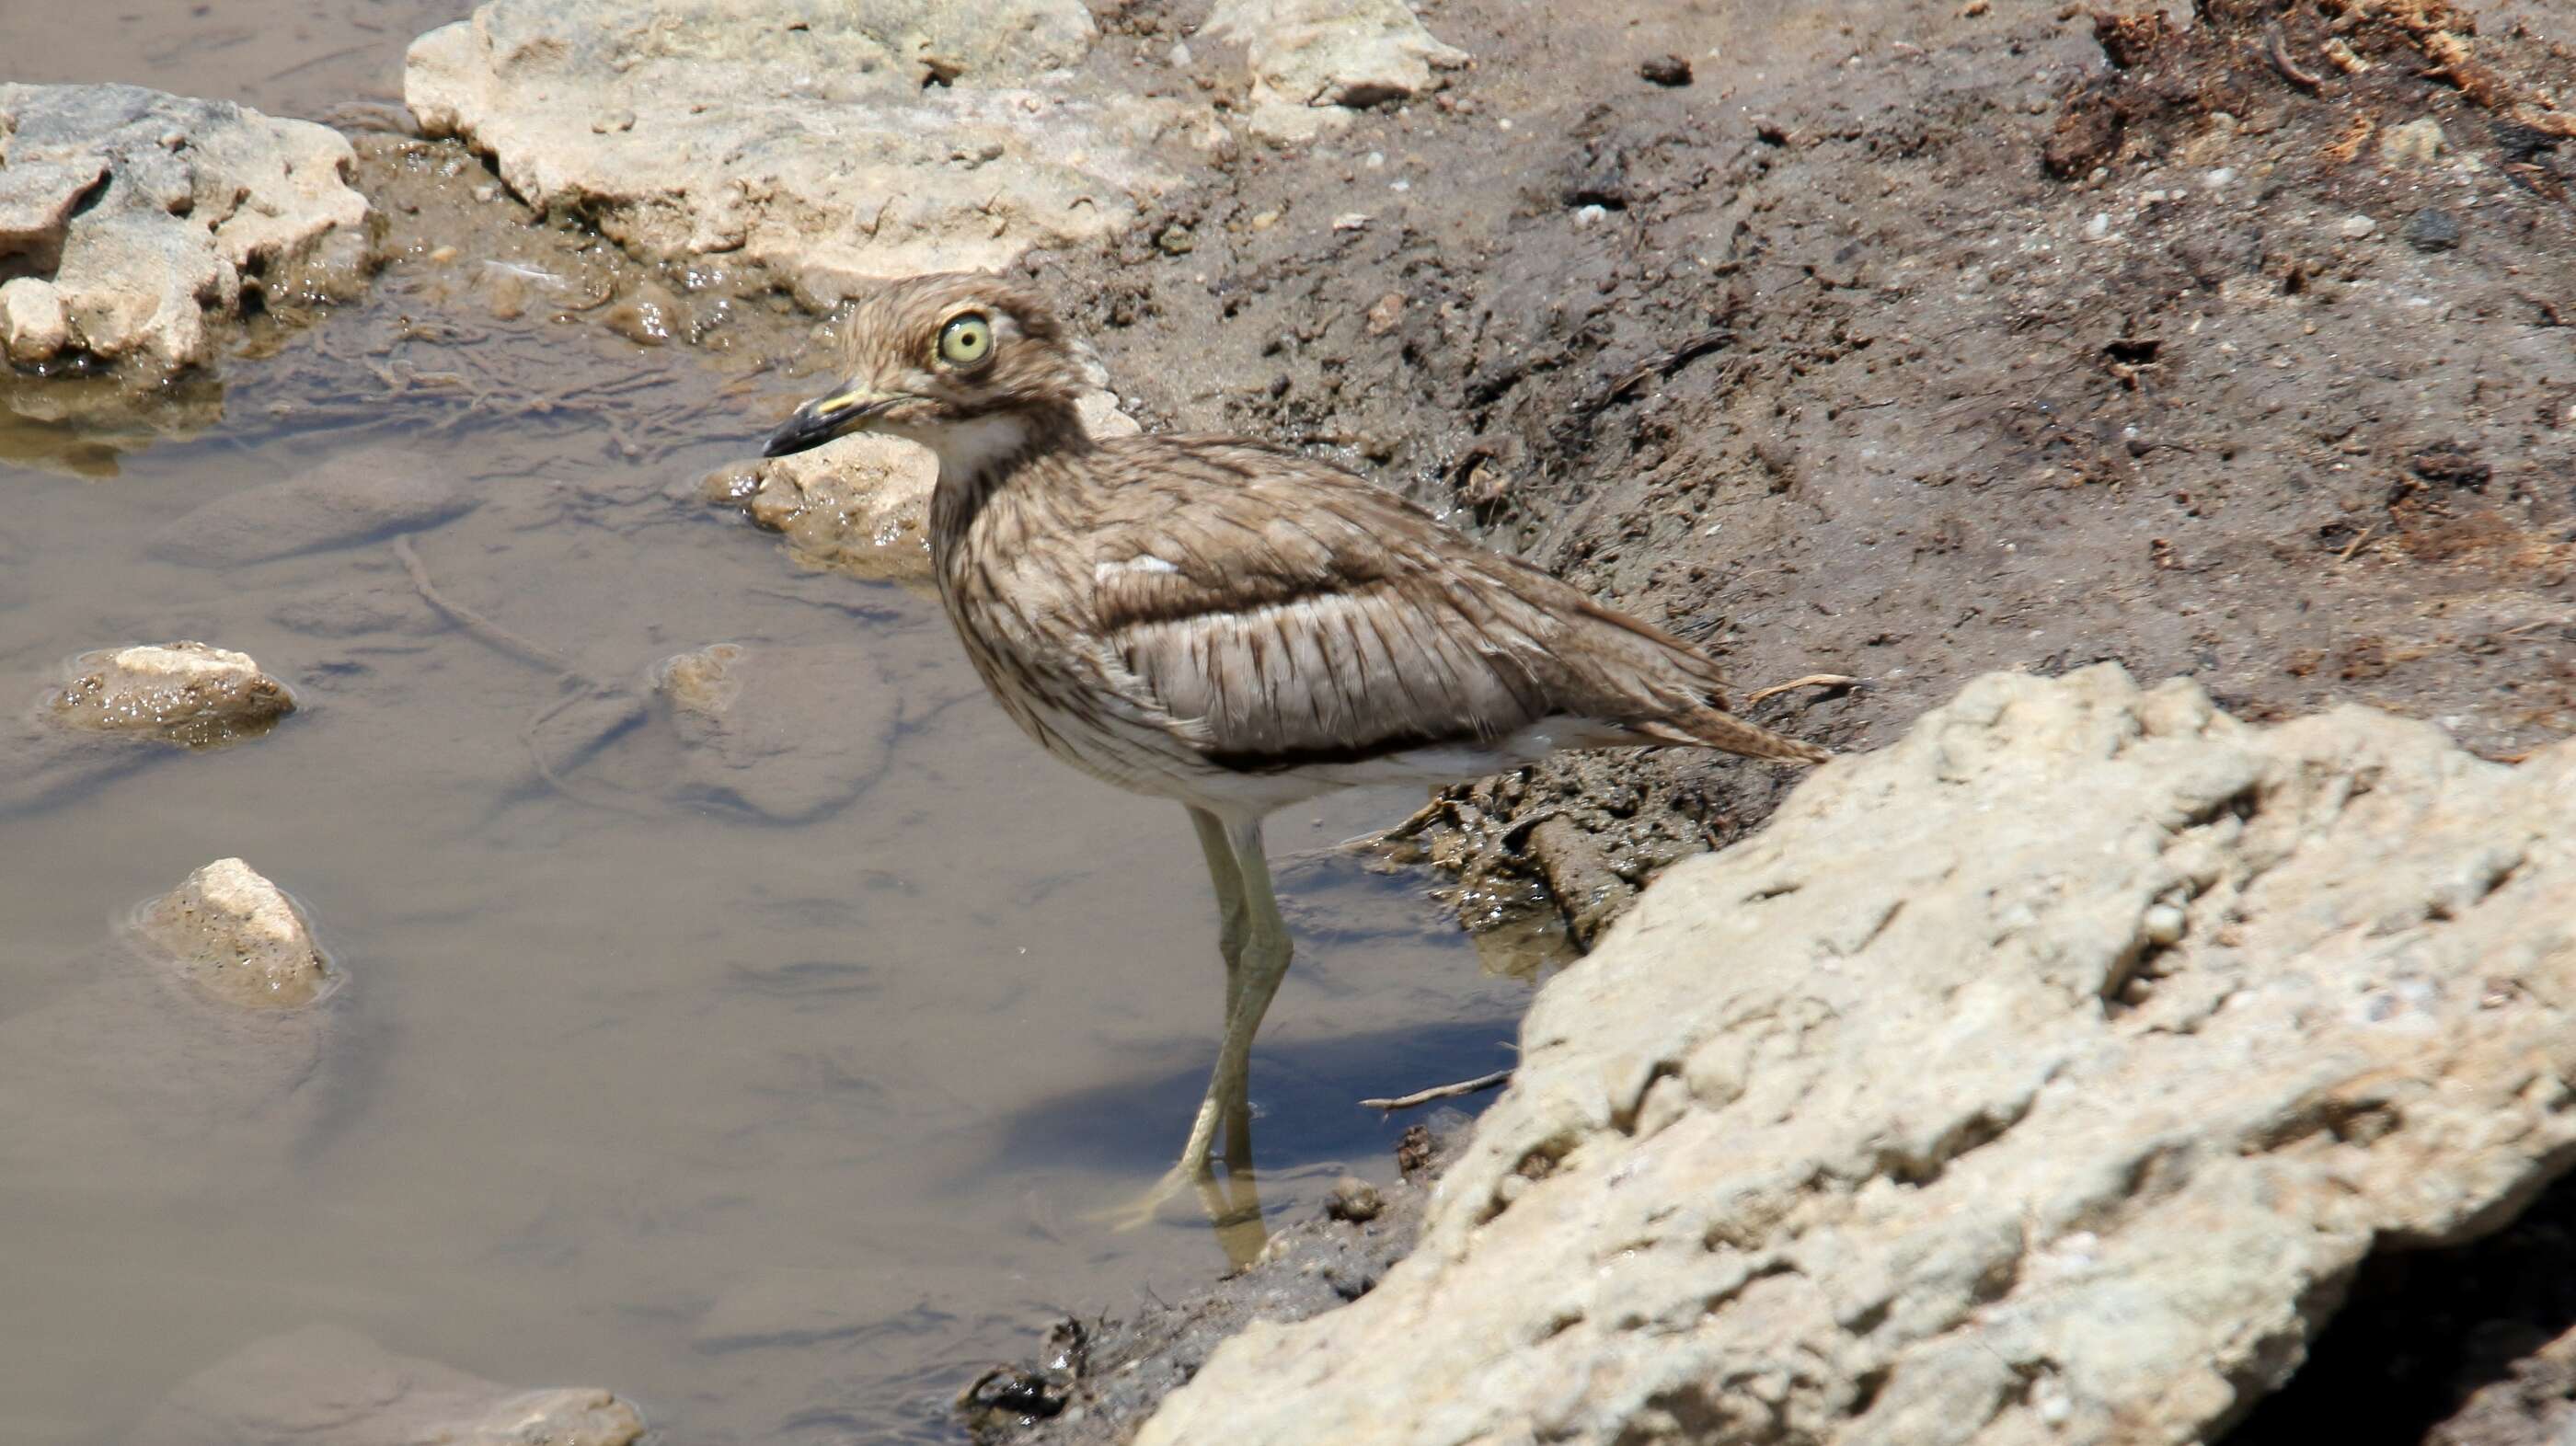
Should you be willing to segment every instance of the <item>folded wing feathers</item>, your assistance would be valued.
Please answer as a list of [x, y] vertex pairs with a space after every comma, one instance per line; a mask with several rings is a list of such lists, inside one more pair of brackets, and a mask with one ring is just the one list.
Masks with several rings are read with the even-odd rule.
[[1355, 477], [1298, 455], [1241, 444], [1138, 437], [1131, 445], [1164, 445], [1151, 456], [1153, 481], [1132, 481], [1098, 502], [1097, 557], [1084, 562], [1096, 629], [1125, 677], [1151, 694], [1135, 701], [1199, 723], [1211, 753], [1232, 758], [1360, 757], [1434, 744], [1491, 740], [1555, 717], [1587, 720], [1631, 741], [1702, 744], [1763, 757], [1809, 759], [1821, 753], [1723, 714], [1724, 684], [1705, 655], [1665, 633], [1600, 606], [1568, 583], [1470, 544], [1415, 507]]

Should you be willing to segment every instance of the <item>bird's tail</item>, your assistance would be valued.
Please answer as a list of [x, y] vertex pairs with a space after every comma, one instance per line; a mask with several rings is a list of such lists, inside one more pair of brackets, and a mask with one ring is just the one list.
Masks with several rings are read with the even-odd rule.
[[1718, 709], [1703, 707], [1640, 727], [1637, 731], [1667, 743], [1715, 748], [1744, 757], [1774, 761], [1816, 764], [1832, 758], [1830, 750], [1773, 732]]

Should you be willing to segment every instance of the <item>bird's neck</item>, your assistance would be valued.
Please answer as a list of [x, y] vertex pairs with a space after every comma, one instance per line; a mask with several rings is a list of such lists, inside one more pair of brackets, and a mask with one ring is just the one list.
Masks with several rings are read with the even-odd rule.
[[934, 546], [939, 536], [958, 537], [991, 500], [1040, 459], [1088, 452], [1095, 444], [1072, 404], [1050, 402], [1000, 411], [938, 428], [914, 438], [936, 454], [939, 468], [933, 508]]
[[1069, 404], [1048, 403], [1002, 410], [923, 431], [916, 439], [938, 456], [940, 483], [990, 490], [1030, 460], [1042, 454], [1088, 450], [1092, 442], [1075, 408]]

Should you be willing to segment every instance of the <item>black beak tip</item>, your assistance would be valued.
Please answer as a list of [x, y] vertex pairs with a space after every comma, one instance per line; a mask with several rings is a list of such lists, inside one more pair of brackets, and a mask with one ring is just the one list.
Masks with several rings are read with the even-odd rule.
[[762, 452], [763, 458], [774, 458], [810, 450], [831, 438], [833, 431], [808, 414], [800, 411], [774, 430], [765, 441]]

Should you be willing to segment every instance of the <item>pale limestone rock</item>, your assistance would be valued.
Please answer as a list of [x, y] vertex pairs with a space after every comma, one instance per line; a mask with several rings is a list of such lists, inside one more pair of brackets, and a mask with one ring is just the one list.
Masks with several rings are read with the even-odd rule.
[[1524, 1026], [1521, 1068], [1435, 1196], [1419, 1249], [1357, 1304], [1301, 1326], [1257, 1326], [1229, 1344], [1143, 1428], [1141, 1443], [1369, 1441], [1394, 1446], [1519, 1442], [2131, 1443], [2205, 1441], [2292, 1372], [2370, 1250], [2449, 1245], [2497, 1228], [2563, 1169], [2576, 1140], [2576, 741], [2507, 767], [2467, 756], [2432, 727], [2353, 707], [2265, 730], [2236, 723], [2185, 681], [2143, 692], [2109, 665], [2056, 680], [1987, 676], [1886, 750], [1827, 764], [1756, 838], [1670, 870], [1588, 959], [1542, 988]]
[[11, 301], [5, 321], [10, 359], [30, 362], [73, 348], [99, 358], [131, 357], [147, 371], [169, 372], [212, 359], [206, 318], [238, 312], [246, 289], [298, 300], [346, 297], [360, 285], [366, 269], [366, 202], [348, 183], [354, 156], [346, 140], [322, 125], [274, 118], [227, 102], [191, 99], [124, 85], [58, 86], [0, 84], [0, 262], [52, 287], [61, 329], [24, 327], [45, 317], [41, 292]]
[[59, 289], [47, 280], [25, 275], [0, 286], [0, 355], [13, 362], [31, 363], [51, 360], [71, 343], [71, 333]]
[[318, 1324], [256, 1342], [179, 1384], [130, 1439], [162, 1446], [540, 1446], [630, 1446], [644, 1435], [644, 1422], [635, 1407], [603, 1389], [514, 1390], [440, 1363], [390, 1353], [370, 1339], [344, 1327]]
[[1281, 139], [1305, 138], [1347, 117], [1348, 110], [1411, 96], [1433, 88], [1434, 72], [1466, 65], [1469, 55], [1434, 38], [1403, 0], [1220, 0], [1199, 32], [1208, 38], [1244, 47], [1252, 77], [1252, 126], [1258, 133]]
[[92, 651], [73, 660], [73, 677], [49, 699], [50, 716], [65, 726], [92, 731], [146, 735], [193, 748], [211, 747], [263, 735], [296, 706], [286, 686], [264, 673], [249, 655], [192, 641]]
[[730, 252], [771, 270], [813, 305], [842, 300], [870, 278], [1006, 264], [1032, 245], [1087, 241], [1129, 226], [1139, 199], [1177, 183], [1146, 156], [1157, 135], [1183, 115], [1178, 105], [1076, 86], [1070, 69], [1090, 50], [1095, 26], [1081, 0], [906, 1], [857, 7], [807, 0], [746, 6], [682, 0], [491, 0], [467, 20], [420, 36], [406, 58], [405, 99], [427, 132], [459, 135], [493, 158], [511, 190], [539, 208], [576, 210], [626, 247], [655, 258]]
[[[936, 480], [936, 458], [924, 448], [880, 434], [849, 436], [808, 451], [716, 473], [706, 483], [709, 500], [741, 508], [754, 524], [785, 535], [791, 554], [805, 564], [868, 579], [926, 583], [931, 575], [927, 543], [929, 499]], [[1115, 396], [1104, 390], [1086, 394], [1077, 405], [1088, 430], [1097, 438], [1135, 435], [1140, 426], [1118, 409]]]
[[285, 893], [238, 858], [224, 858], [193, 872], [176, 890], [146, 908], [139, 921], [144, 937], [177, 959], [193, 982], [212, 996], [242, 1007], [292, 1010], [319, 998], [336, 979], [300, 910]]

